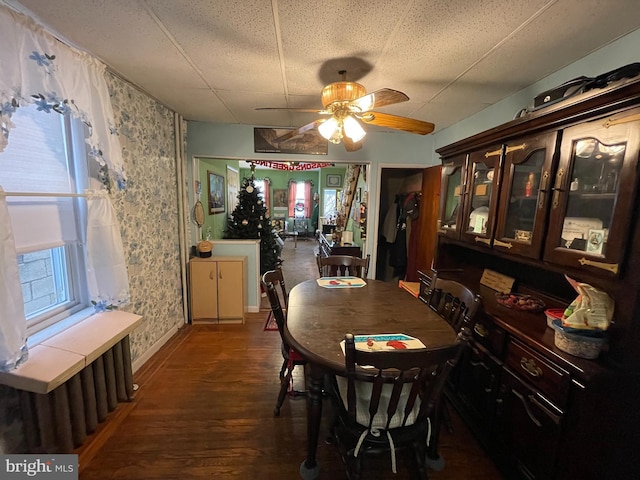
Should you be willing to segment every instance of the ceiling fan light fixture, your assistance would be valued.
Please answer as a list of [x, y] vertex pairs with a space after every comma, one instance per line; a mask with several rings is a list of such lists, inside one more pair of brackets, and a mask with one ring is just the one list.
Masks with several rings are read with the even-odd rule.
[[351, 102], [351, 106], [356, 109], [360, 112], [366, 112], [370, 110], [374, 107], [375, 103], [375, 93], [363, 96]]
[[356, 119], [351, 116], [346, 116], [343, 121], [344, 130], [344, 134], [348, 137], [354, 142], [358, 142], [366, 135], [365, 131]]
[[340, 131], [341, 127], [340, 123], [335, 117], [331, 117], [319, 125], [318, 128], [319, 133], [326, 139], [334, 143], [339, 143], [340, 139]]

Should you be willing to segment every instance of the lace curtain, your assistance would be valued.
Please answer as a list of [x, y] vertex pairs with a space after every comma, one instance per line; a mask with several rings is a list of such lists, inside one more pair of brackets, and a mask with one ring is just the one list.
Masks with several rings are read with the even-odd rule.
[[[106, 175], [105, 185], [109, 189], [114, 181], [120, 190], [125, 188], [126, 181], [120, 144], [115, 127], [112, 109], [104, 76], [105, 66], [85, 54], [62, 44], [27, 17], [0, 4], [0, 28], [3, 40], [0, 46], [0, 153], [10, 141], [10, 130], [15, 127], [11, 118], [16, 109], [33, 102], [41, 112], [78, 116], [89, 128], [87, 142], [90, 147], [90, 155], [100, 163]], [[89, 289], [92, 301], [98, 311], [129, 302], [129, 287], [123, 248], [118, 223], [107, 193], [89, 195], [86, 239]], [[0, 187], [0, 371], [12, 370], [27, 359], [26, 334], [26, 322], [12, 226], [5, 195]]]
[[90, 297], [97, 311], [108, 309], [127, 303], [130, 298], [128, 277], [123, 245], [120, 232], [119, 223], [106, 190], [99, 192], [89, 192], [87, 201], [88, 213], [86, 238], [87, 254], [87, 278]]
[[29, 103], [35, 103], [40, 111], [50, 113], [69, 114], [79, 118], [88, 126], [90, 153], [106, 171], [106, 186], [110, 189], [113, 182], [121, 189], [125, 188], [126, 181], [121, 150], [108, 91], [104, 77], [105, 66], [88, 55], [61, 43], [31, 19], [0, 4], [0, 30], [3, 40], [0, 44], [0, 120], [0, 153], [9, 142], [11, 129], [15, 127], [10, 118], [17, 109]]
[[17, 257], [6, 199], [0, 186], [0, 372], [12, 370], [25, 361], [28, 355], [26, 343], [26, 325], [23, 298], [18, 269]]

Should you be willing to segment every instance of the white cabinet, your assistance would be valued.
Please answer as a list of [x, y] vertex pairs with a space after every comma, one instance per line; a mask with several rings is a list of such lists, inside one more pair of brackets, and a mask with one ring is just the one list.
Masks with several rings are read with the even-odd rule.
[[244, 294], [245, 288], [246, 257], [210, 257], [208, 258], [192, 258], [189, 263], [190, 287], [190, 316], [192, 323], [212, 322], [217, 323], [244, 323], [245, 298]]

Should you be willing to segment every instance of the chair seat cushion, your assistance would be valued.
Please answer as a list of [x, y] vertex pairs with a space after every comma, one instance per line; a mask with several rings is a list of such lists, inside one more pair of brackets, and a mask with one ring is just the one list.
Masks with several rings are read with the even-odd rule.
[[304, 362], [305, 360], [298, 352], [293, 349], [290, 349], [289, 352], [289, 359], [295, 362]]
[[[373, 387], [373, 384], [369, 382], [362, 382], [356, 381], [356, 421], [366, 428], [369, 426], [370, 417], [369, 412], [369, 404]], [[392, 390], [392, 385], [384, 385], [382, 391], [378, 410], [374, 417], [372, 425], [372, 429], [382, 429], [386, 428], [387, 420], [387, 412]], [[407, 399], [411, 389], [411, 383], [404, 386], [400, 399], [398, 407], [389, 425], [389, 429], [393, 429], [401, 426]], [[336, 379], [340, 396], [345, 409], [348, 409], [347, 400], [347, 380], [343, 377], [337, 377]], [[417, 398], [414, 406], [407, 419], [406, 426], [412, 425], [416, 422], [420, 408], [421, 403], [420, 398]]]

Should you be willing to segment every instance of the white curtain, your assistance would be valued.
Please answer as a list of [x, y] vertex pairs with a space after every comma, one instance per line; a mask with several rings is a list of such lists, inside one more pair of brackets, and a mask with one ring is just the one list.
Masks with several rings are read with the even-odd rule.
[[127, 303], [130, 297], [128, 278], [123, 246], [120, 232], [119, 223], [109, 197], [106, 191], [89, 191], [87, 199], [87, 230], [86, 235], [87, 257], [87, 274], [88, 286], [91, 300], [98, 311], [112, 308]]
[[126, 181], [121, 150], [108, 91], [104, 77], [105, 66], [88, 55], [61, 43], [31, 19], [0, 4], [0, 30], [3, 40], [0, 45], [0, 153], [7, 144], [11, 129], [15, 127], [10, 118], [17, 109], [29, 103], [35, 103], [41, 111], [72, 115], [81, 119], [89, 128], [89, 143], [92, 157], [108, 169], [110, 178], [121, 189], [125, 188]]
[[18, 267], [17, 258], [10, 219], [7, 206], [6, 198], [0, 186], [0, 371], [6, 372], [15, 368], [27, 359], [28, 353], [26, 342], [26, 323], [23, 299]]

